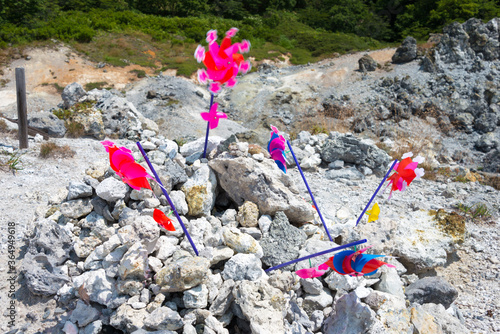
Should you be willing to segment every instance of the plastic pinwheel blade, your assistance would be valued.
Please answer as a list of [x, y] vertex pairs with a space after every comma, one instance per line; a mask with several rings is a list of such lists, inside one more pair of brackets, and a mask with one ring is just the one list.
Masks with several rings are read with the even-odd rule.
[[346, 257], [354, 253], [354, 251], [350, 250], [346, 250], [338, 253], [328, 259], [325, 263], [327, 265], [333, 270], [338, 273], [342, 275], [347, 275], [347, 274], [343, 269], [342, 264], [345, 258]]
[[205, 48], [203, 46], [199, 45], [198, 46], [195, 51], [194, 56], [198, 63], [201, 63], [205, 58]]
[[206, 39], [207, 43], [211, 44], [217, 40], [217, 30], [211, 30], [207, 32], [207, 36]]
[[369, 223], [378, 220], [379, 215], [380, 213], [380, 209], [378, 203], [375, 203], [372, 208], [371, 210], [366, 211], [365, 215], [366, 214], [369, 215], [368, 222]]
[[120, 171], [125, 177], [129, 179], [133, 179], [143, 177], [151, 177], [147, 172], [144, 167], [143, 167], [134, 161], [132, 162], [131, 162], [120, 165]]
[[320, 270], [317, 268], [315, 267], [311, 267], [313, 268], [308, 268], [297, 270], [296, 273], [298, 276], [304, 279], [309, 278], [313, 278], [322, 276], [327, 270]]
[[226, 36], [229, 37], [234, 37], [239, 30], [239, 29], [232, 27], [234, 28], [229, 29], [226, 33]]
[[131, 188], [138, 190], [142, 189], [143, 188], [152, 190], [150, 185], [146, 177], [138, 177], [140, 178], [127, 179], [129, 178], [124, 178], [123, 181], [128, 184]]
[[167, 230], [170, 231], [176, 231], [171, 219], [164, 214], [161, 210], [155, 209], [154, 210], [153, 217], [156, 222]]
[[222, 87], [221, 87], [220, 83], [216, 82], [213, 82], [209, 84], [209, 91], [213, 93], [213, 94], [217, 94], [221, 91]]
[[208, 79], [208, 75], [206, 71], [204, 70], [199, 69], [197, 72], [198, 80], [200, 83], [205, 84], [207, 83]]
[[113, 170], [118, 173], [121, 173], [121, 170], [124, 165], [131, 163], [135, 163], [135, 161], [133, 157], [130, 153], [124, 151], [118, 148], [110, 148], [110, 165]]

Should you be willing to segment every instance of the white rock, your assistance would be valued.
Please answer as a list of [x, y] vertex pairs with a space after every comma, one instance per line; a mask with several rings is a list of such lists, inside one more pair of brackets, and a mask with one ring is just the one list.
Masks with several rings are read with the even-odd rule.
[[112, 202], [125, 198], [129, 188], [126, 184], [112, 177], [109, 177], [104, 180], [97, 186], [96, 191], [97, 196], [109, 202]]
[[183, 292], [183, 301], [186, 308], [205, 308], [208, 304], [208, 290], [205, 284], [201, 284], [189, 290]]

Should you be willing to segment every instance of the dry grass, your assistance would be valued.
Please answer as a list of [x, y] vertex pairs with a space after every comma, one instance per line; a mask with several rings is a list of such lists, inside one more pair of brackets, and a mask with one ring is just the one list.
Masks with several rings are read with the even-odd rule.
[[341, 120], [345, 120], [350, 117], [351, 117], [355, 114], [356, 110], [356, 109], [353, 105], [349, 104], [338, 103], [334, 102], [336, 103], [323, 103], [323, 107], [324, 109], [322, 113], [323, 114], [328, 117], [329, 117]]
[[68, 158], [73, 157], [75, 153], [68, 145], [60, 146], [53, 142], [46, 142], [41, 144], [40, 151], [40, 157], [45, 159], [50, 158]]
[[297, 133], [303, 131], [307, 131], [314, 135], [315, 134], [323, 133], [328, 134], [332, 131], [340, 132], [341, 133], [345, 133], [350, 131], [350, 123], [346, 120], [341, 120], [326, 116], [321, 113], [314, 116], [304, 117], [295, 127]]

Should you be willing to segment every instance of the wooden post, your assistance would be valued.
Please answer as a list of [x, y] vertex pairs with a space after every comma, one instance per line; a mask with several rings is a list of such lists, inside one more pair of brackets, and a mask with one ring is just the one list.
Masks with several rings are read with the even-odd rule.
[[19, 149], [28, 148], [28, 139], [27, 116], [27, 110], [26, 91], [25, 72], [24, 68], [15, 68], [16, 88], [17, 99], [18, 115], [18, 125], [19, 145]]

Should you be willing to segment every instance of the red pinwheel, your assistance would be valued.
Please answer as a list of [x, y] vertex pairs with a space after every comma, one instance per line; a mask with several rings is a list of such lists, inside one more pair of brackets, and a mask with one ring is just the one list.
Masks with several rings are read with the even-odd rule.
[[403, 154], [401, 161], [394, 166], [395, 173], [393, 174], [387, 179], [390, 185], [392, 184], [391, 191], [389, 196], [389, 200], [392, 196], [392, 192], [396, 190], [403, 191], [410, 185], [412, 181], [419, 178], [425, 174], [423, 168], [417, 168], [418, 164], [423, 162], [424, 158], [418, 155], [413, 161], [411, 158], [414, 154], [411, 152]]
[[306, 279], [307, 278], [313, 278], [322, 276], [328, 269], [328, 265], [324, 263], [316, 267], [308, 268], [297, 270], [296, 273], [299, 277]]
[[396, 267], [377, 259], [377, 257], [385, 257], [382, 255], [362, 254], [372, 246], [365, 248], [358, 251], [346, 250], [336, 254], [324, 263], [336, 272], [342, 275], [359, 276], [375, 274], [381, 265], [386, 265], [389, 267]]
[[285, 151], [286, 140], [283, 136], [279, 135], [279, 130], [275, 127], [271, 125], [272, 131], [270, 140], [268, 144], [268, 150], [272, 158], [283, 172], [286, 173], [287, 170], [286, 165], [286, 160], [284, 151]]
[[156, 222], [167, 230], [170, 231], [176, 231], [176, 230], [172, 223], [172, 220], [164, 214], [161, 210], [155, 209], [154, 210], [153, 217]]
[[124, 182], [134, 189], [139, 190], [142, 188], [151, 189], [150, 185], [146, 178], [152, 178], [141, 165], [135, 162], [130, 150], [124, 147], [117, 147], [112, 141], [104, 141], [101, 142], [109, 154], [111, 167]]
[[217, 34], [216, 30], [211, 30], [207, 33], [208, 51], [206, 52], [204, 47], [200, 45], [197, 48], [194, 55], [198, 62], [203, 62], [208, 70], [198, 70], [198, 80], [204, 84], [209, 80], [213, 81], [209, 85], [209, 91], [215, 94], [219, 93], [224, 83], [228, 87], [234, 87], [237, 81], [236, 77], [239, 72], [246, 73], [250, 70], [251, 66], [249, 61], [244, 61], [244, 57], [239, 52], [244, 53], [249, 51], [250, 47], [250, 41], [244, 40], [240, 43], [231, 44], [231, 39], [239, 29], [233, 28], [226, 32], [226, 36], [222, 41], [220, 46], [216, 43], [217, 38]]
[[220, 119], [222, 118], [227, 119], [227, 115], [225, 113], [221, 112], [217, 112], [218, 104], [219, 103], [213, 103], [212, 107], [211, 107], [209, 112], [203, 112], [202, 111], [201, 116], [205, 121], [209, 122], [209, 127], [210, 129], [214, 129], [218, 126], [219, 120]]

